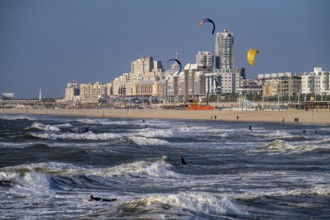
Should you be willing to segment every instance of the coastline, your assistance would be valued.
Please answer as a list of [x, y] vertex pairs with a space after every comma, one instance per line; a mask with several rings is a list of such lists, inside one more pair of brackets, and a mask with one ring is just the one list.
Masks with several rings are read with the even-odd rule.
[[1, 109], [0, 114], [8, 114], [27, 115], [31, 114], [42, 115], [68, 116], [85, 117], [114, 118], [125, 118], [148, 119], [168, 119], [191, 120], [211, 120], [226, 121], [261, 122], [283, 123], [283, 118], [285, 123], [296, 123], [295, 118], [299, 119], [298, 123], [309, 124], [330, 124], [330, 110], [322, 110], [307, 111], [290, 109], [290, 110], [257, 111], [227, 110], [172, 110], [150, 109]]

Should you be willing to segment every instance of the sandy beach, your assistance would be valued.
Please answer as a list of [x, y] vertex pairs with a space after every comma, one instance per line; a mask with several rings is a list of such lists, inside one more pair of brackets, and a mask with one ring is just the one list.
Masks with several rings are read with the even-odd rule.
[[120, 118], [133, 118], [148, 119], [152, 118], [157, 119], [203, 120], [237, 121], [256, 122], [262, 122], [289, 123], [297, 123], [294, 118], [298, 118], [298, 123], [315, 124], [330, 124], [330, 111], [326, 110], [313, 111], [293, 110], [256, 111], [228, 110], [195, 111], [191, 110], [173, 110], [139, 109], [128, 109], [130, 110], [122, 109], [1, 109], [0, 114], [34, 114], [47, 115], [89, 117]]

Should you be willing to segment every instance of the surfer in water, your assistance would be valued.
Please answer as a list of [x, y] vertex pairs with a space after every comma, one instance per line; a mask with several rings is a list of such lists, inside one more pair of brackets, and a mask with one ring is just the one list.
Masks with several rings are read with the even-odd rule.
[[89, 201], [91, 201], [96, 202], [94, 201], [108, 202], [117, 201], [118, 199], [117, 198], [111, 199], [104, 199], [99, 197], [95, 197], [92, 195], [91, 194]]
[[182, 155], [180, 155], [180, 158], [181, 164], [187, 165], [187, 164], [184, 159]]

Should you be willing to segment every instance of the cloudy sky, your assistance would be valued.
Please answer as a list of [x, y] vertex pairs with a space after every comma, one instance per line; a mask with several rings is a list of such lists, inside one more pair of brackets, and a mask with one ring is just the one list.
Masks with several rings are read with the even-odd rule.
[[[237, 68], [245, 67], [249, 79], [260, 73], [270, 73], [285, 72], [300, 73], [312, 71], [314, 67], [321, 67], [325, 70], [330, 70], [330, 12], [330, 1], [324, 0], [204, 0], [39, 0], [0, 0], [0, 93], [13, 92], [16, 98], [37, 98], [40, 87], [44, 97], [63, 97], [66, 84], [75, 79], [78, 83], [109, 82], [123, 73], [130, 71], [130, 62], [144, 56], [151, 56], [156, 60], [162, 61], [165, 68], [169, 68], [168, 60], [175, 57], [176, 50], [180, 52], [179, 58], [183, 64], [195, 62], [195, 54], [199, 51], [214, 51], [215, 35], [211, 34], [212, 27], [208, 22], [199, 28], [200, 19], [211, 18], [216, 24], [216, 32], [222, 32], [225, 28], [235, 36], [235, 64]], [[246, 59], [247, 50], [252, 47], [259, 49], [261, 53], [257, 56], [255, 67], [248, 66]]]

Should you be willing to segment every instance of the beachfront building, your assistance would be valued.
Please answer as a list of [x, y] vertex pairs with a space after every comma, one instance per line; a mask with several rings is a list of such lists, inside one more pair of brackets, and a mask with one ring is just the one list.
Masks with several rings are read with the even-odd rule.
[[183, 96], [185, 101], [188, 102], [196, 102], [200, 100], [200, 98], [202, 98], [206, 96], [205, 83], [205, 73], [201, 70], [199, 69], [197, 64], [192, 64], [188, 63], [184, 68], [184, 72], [183, 76], [179, 77], [178, 86], [179, 91], [179, 95]]
[[292, 73], [290, 72], [284, 72], [282, 73], [270, 73], [258, 74], [257, 77], [258, 80], [268, 80], [275, 79], [286, 76], [287, 77], [291, 77], [292, 75]]
[[235, 56], [234, 47], [234, 38], [233, 33], [228, 32], [225, 28], [224, 32], [222, 32], [216, 33], [215, 49], [214, 56], [214, 69], [218, 69], [222, 72], [229, 72], [227, 73], [235, 72], [235, 63], [234, 54]]
[[171, 63], [170, 69], [168, 69], [164, 72], [165, 80], [165, 92], [166, 100], [169, 102], [175, 102], [179, 101], [178, 96], [178, 81], [179, 75], [183, 72], [179, 73], [179, 70], [180, 66], [175, 61], [172, 65]]
[[234, 35], [225, 29], [224, 32], [220, 32], [216, 33], [215, 45], [213, 70], [209, 72], [205, 73], [205, 86], [207, 95], [232, 94], [236, 94], [238, 88], [242, 85], [242, 81], [245, 77], [245, 73], [244, 68], [235, 71], [235, 60], [234, 39]]
[[206, 69], [212, 70], [214, 63], [214, 56], [212, 52], [206, 51], [199, 51], [196, 55], [196, 63], [198, 66], [202, 66], [205, 70]]
[[264, 85], [262, 87], [262, 96], [265, 97], [269, 97], [278, 96], [280, 88], [279, 82], [280, 81], [276, 78], [272, 79], [269, 79], [264, 81]]
[[255, 84], [247, 84], [249, 85], [244, 85], [238, 88], [237, 89], [237, 94], [242, 95], [247, 95], [252, 96], [250, 95], [261, 96], [262, 94], [262, 86]]
[[318, 67], [314, 68], [314, 72], [307, 73], [303, 73], [305, 74], [301, 76], [301, 93], [304, 94], [310, 94], [321, 95], [325, 94], [329, 95], [330, 93], [330, 85], [329, 80], [330, 72], [328, 71], [323, 71], [322, 68], [316, 68]]
[[122, 75], [116, 78], [112, 81], [112, 84], [111, 95], [116, 96], [125, 96], [126, 94], [130, 94], [132, 89], [131, 90], [131, 85], [130, 74], [128, 73], [123, 73]]
[[153, 92], [152, 90], [153, 86], [158, 81], [164, 79], [163, 67], [161, 61], [154, 61], [152, 57], [145, 57], [137, 59], [131, 62], [131, 73], [125, 73], [119, 77], [115, 79], [112, 83], [112, 95], [117, 96], [123, 96], [127, 97], [136, 96], [152, 96]]
[[301, 76], [294, 75], [290, 72], [285, 72], [281, 73], [272, 73], [258, 74], [257, 80], [259, 80], [263, 82], [262, 89], [262, 96], [264, 97], [281, 96], [290, 96], [299, 94], [301, 90]]
[[240, 71], [234, 72], [223, 72], [219, 69], [215, 69], [213, 72], [204, 74], [206, 78], [205, 83], [206, 91], [209, 95], [230, 94], [236, 94], [239, 87], [241, 87], [243, 80], [243, 76], [242, 76]]
[[132, 82], [135, 83], [136, 81], [147, 80], [154, 80], [158, 78], [160, 79], [164, 78], [163, 75], [163, 69], [161, 61], [154, 61], [152, 57], [144, 57], [138, 59], [131, 62], [131, 74], [130, 72]]
[[145, 80], [137, 81], [132, 85], [133, 91], [132, 96], [142, 99], [146, 99], [152, 98], [157, 101], [161, 101], [165, 99], [166, 93], [166, 87], [165, 80], [163, 79], [161, 80], [156, 80], [158, 81], [150, 80]]
[[106, 84], [101, 83], [99, 82], [95, 82], [97, 83], [81, 84], [80, 85], [80, 100], [87, 100], [98, 99], [102, 97], [106, 96], [107, 87]]
[[63, 101], [72, 101], [78, 98], [79, 94], [79, 92], [78, 83], [74, 81], [68, 83], [66, 88], [65, 89], [65, 95]]
[[2, 93], [2, 99], [5, 100], [10, 100], [14, 99], [14, 93]]
[[301, 90], [301, 76], [295, 76], [291, 75], [289, 76], [283, 76], [278, 78], [279, 84], [279, 94], [282, 96], [290, 96], [299, 94]]

